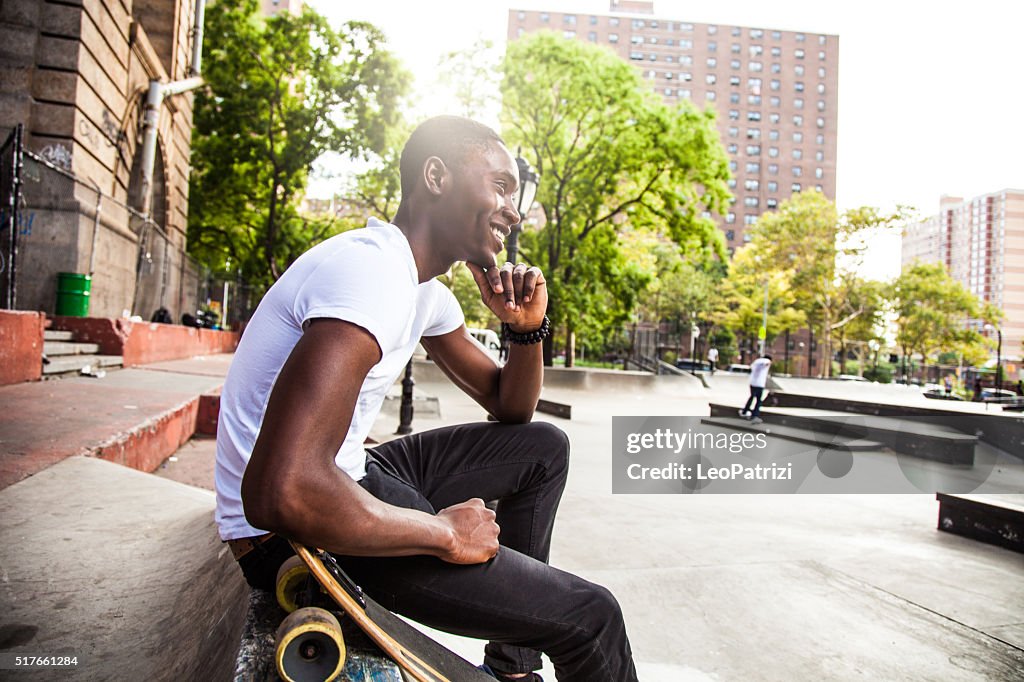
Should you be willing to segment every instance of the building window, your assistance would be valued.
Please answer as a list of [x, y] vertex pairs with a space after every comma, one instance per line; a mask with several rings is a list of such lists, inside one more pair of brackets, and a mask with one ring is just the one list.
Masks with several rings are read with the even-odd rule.
[[671, 80], [673, 77], [673, 73], [669, 71], [670, 72], [665, 72], [665, 78], [669, 80]]
[[791, 188], [791, 192], [796, 193], [800, 192], [802, 188], [801, 184], [799, 183], [792, 183]]
[[670, 38], [667, 38], [665, 42], [666, 46], [673, 46], [675, 43], [674, 39]]
[[691, 66], [693, 62], [693, 57], [690, 55], [679, 55], [677, 61], [682, 65]]
[[728, 224], [732, 224], [735, 223], [735, 214], [731, 212], [727, 213], [725, 222]]
[[744, 186], [746, 190], [751, 191], [757, 191], [759, 188], [759, 180], [749, 179], [745, 181]]
[[637, 29], [645, 27], [645, 22], [641, 19], [632, 19], [632, 28]]
[[678, 39], [678, 47], [681, 49], [691, 49], [693, 45], [692, 40], [684, 39]]
[[816, 124], [818, 128], [824, 128], [825, 124], [825, 122], [824, 118], [820, 117], [819, 116], [816, 120]]
[[779, 97], [777, 96], [771, 96], [770, 99], [770, 104], [773, 108], [777, 108], [781, 105], [781, 101]]
[[818, 36], [819, 45], [825, 45], [826, 43], [826, 36], [822, 35]]
[[825, 60], [825, 55], [827, 54], [823, 51], [819, 51], [818, 56], [819, 60]]
[[594, 15], [589, 16], [589, 21], [590, 25], [597, 25], [598, 23], [598, 17]]
[[747, 145], [746, 149], [746, 153], [748, 156], [755, 155], [760, 155], [761, 151], [760, 145]]
[[710, 57], [712, 58], [707, 58], [706, 63], [708, 68], [715, 68], [717, 64], [717, 62], [716, 58]]
[[730, 160], [729, 165], [730, 171], [735, 172], [737, 169], [737, 162], [734, 160]]
[[715, 74], [707, 74], [706, 77], [706, 83], [709, 84], [715, 84], [717, 80], [717, 78]]
[[777, 208], [778, 204], [778, 200], [774, 198], [768, 198], [766, 201], [766, 207], [769, 209], [773, 209]]
[[731, 35], [734, 36], [740, 36], [743, 30], [739, 27], [733, 27], [731, 31]]
[[610, 33], [608, 37], [609, 42], [613, 43], [617, 43], [619, 41], [619, 37], [617, 33]]
[[820, 145], [824, 144], [824, 135], [820, 133], [816, 135], [816, 144]]
[[680, 72], [679, 74], [679, 78], [680, 80], [688, 82], [692, 80], [692, 74], [688, 72]]
[[748, 95], [748, 105], [761, 105], [761, 95]]
[[763, 47], [760, 45], [753, 45], [748, 48], [749, 56], [752, 58], [761, 56], [763, 53]]
[[822, 179], [823, 177], [823, 169], [819, 167], [815, 167], [815, 178], [818, 179]]
[[727, 131], [729, 137], [737, 137], [738, 135], [738, 128], [734, 126], [730, 126]]
[[748, 121], [761, 121], [762, 117], [760, 112], [754, 111], [750, 111], [747, 115]]
[[769, 147], [768, 153], [768, 157], [775, 158], [779, 156], [779, 149], [776, 147]]
[[577, 23], [577, 19], [576, 15], [567, 14], [563, 16], [563, 23], [570, 25], [574, 25]]
[[749, 70], [753, 72], [761, 72], [763, 69], [763, 65], [761, 62], [753, 61], [748, 64]]
[[714, 101], [716, 98], [716, 93], [713, 91], [706, 91], [705, 95], [705, 99], [708, 101]]
[[669, 54], [670, 55], [665, 55], [665, 61], [669, 63], [673, 62], [675, 60], [674, 59], [673, 55]]
[[642, 45], [644, 42], [644, 37], [639, 35], [634, 35], [631, 39], [631, 43], [635, 45]]
[[576, 32], [571, 30], [567, 30], [563, 31], [563, 37], [564, 37], [568, 39], [574, 39], [576, 36]]
[[653, 53], [648, 54], [649, 61], [655, 62], [653, 61], [657, 61], [657, 54]]
[[796, 92], [804, 92], [804, 83], [799, 81], [794, 84], [794, 88]]
[[[727, 230], [726, 233], [726, 237], [728, 241], [733, 241], [735, 238], [735, 230]], [[736, 221], [735, 220], [735, 216], [733, 214], [733, 218], [732, 222]]]
[[762, 29], [750, 29], [750, 37], [753, 39], [762, 39], [764, 32]]
[[770, 123], [774, 124], [778, 124], [780, 121], [780, 114], [776, 113], [772, 113], [769, 115], [769, 119]]
[[818, 100], [817, 105], [817, 107], [818, 111], [823, 112], [825, 109], [825, 104], [824, 100]]
[[759, 128], [748, 128], [746, 132], [746, 137], [749, 139], [760, 139], [761, 135], [761, 132]]
[[821, 78], [825, 78], [826, 72], [825, 68], [823, 67], [819, 67], [818, 72], [818, 77]]
[[730, 121], [731, 120], [739, 120], [740, 116], [739, 111], [734, 109], [730, 109], [728, 113]]
[[775, 46], [771, 48], [771, 56], [774, 57], [781, 57], [782, 51], [780, 47]]
[[757, 197], [747, 196], [749, 197], [745, 197], [744, 204], [746, 207], [755, 208], [759, 206], [759, 202]]
[[731, 52], [737, 54], [741, 53], [741, 45], [738, 43], [732, 43], [731, 46]]
[[762, 83], [762, 79], [758, 77], [749, 77], [747, 83], [748, 89], [758, 94]]
[[738, 147], [736, 143], [731, 143], [727, 145], [727, 152], [730, 154], [734, 154], [738, 151]]
[[804, 66], [800, 65], [796, 65], [794, 68], [794, 72], [797, 77], [803, 77], [805, 72]]
[[634, 51], [635, 52], [630, 52], [630, 59], [633, 60], [643, 60], [644, 56], [642, 52], [638, 52]]
[[730, 103], [733, 104], [739, 104], [740, 102], [740, 94], [737, 92], [732, 92], [730, 95]]
[[747, 162], [745, 168], [747, 173], [755, 173], [755, 174], [760, 172], [760, 162]]
[[664, 91], [664, 95], [667, 96], [671, 96], [673, 92], [672, 88], [665, 88]]
[[[744, 225], [750, 226], [756, 224], [757, 216], [748, 214], [744, 216]], [[752, 239], [752, 234], [748, 233], [744, 233], [743, 238], [744, 243], [749, 243]]]
[[770, 90], [775, 91], [780, 90], [781, 84], [780, 80], [776, 79], [772, 79], [770, 82]]
[[815, 152], [815, 160], [820, 162], [824, 160], [824, 155], [823, 151], [819, 150]]
[[728, 187], [731, 189], [735, 189], [737, 184], [735, 178], [730, 178], [727, 183]]
[[620, 25], [620, 21], [618, 17], [610, 17], [609, 22], [610, 26], [616, 26], [616, 27]]
[[771, 38], [774, 40], [780, 40], [781, 38], [781, 32], [779, 31], [772, 31], [771, 34]]
[[799, 49], [796, 49], [794, 54], [797, 59], [803, 59], [805, 55], [805, 51], [802, 49], [797, 48]]
[[550, 15], [547, 13], [541, 13], [540, 16], [540, 20], [545, 23], [548, 23], [550, 19]]
[[793, 118], [793, 124], [797, 126], [802, 126], [803, 124], [803, 119], [802, 115], [794, 115]]
[[677, 89], [677, 96], [681, 98], [689, 98], [692, 92], [688, 89], [684, 89], [680, 88], [681, 89]]
[[792, 138], [794, 143], [802, 143], [803, 141], [803, 133], [801, 132], [794, 132]]
[[795, 159], [802, 159], [802, 150], [800, 149], [793, 149], [792, 152], [792, 158]]
[[730, 61], [730, 68], [736, 70], [740, 68], [741, 64], [740, 60], [734, 59]]
[[800, 177], [802, 174], [802, 167], [798, 166], [794, 166], [792, 169], [792, 175], [795, 177]]
[[717, 34], [719, 28], [715, 25], [708, 25], [707, 28], [707, 32], [710, 36], [711, 35]]
[[781, 73], [781, 65], [778, 63], [772, 63], [771, 68], [771, 73], [772, 73], [776, 74]]
[[524, 21], [526, 17], [526, 12], [522, 11], [517, 12], [517, 17], [519, 21]]
[[777, 130], [770, 130], [769, 133], [769, 140], [774, 141], [780, 140], [779, 135], [779, 131]]
[[779, 168], [777, 164], [769, 164], [768, 167], [768, 173], [771, 175], [776, 175], [778, 174], [778, 170]]
[[797, 109], [802, 109], [804, 106], [804, 100], [801, 98], [794, 98], [793, 103], [794, 107]]
[[652, 70], [648, 70], [647, 73], [647, 78], [652, 79], [656, 77], [656, 71]]
[[717, 43], [714, 41], [710, 41], [708, 44], [707, 48], [708, 52], [717, 52]]
[[769, 181], [767, 184], [767, 188], [769, 192], [777, 192], [778, 188], [778, 185], [776, 181]]
[[677, 23], [677, 31], [688, 32], [693, 32], [694, 28], [693, 24], [689, 23]]
[[597, 33], [593, 31], [589, 31], [591, 32], [588, 32], [588, 40], [591, 42], [596, 42], [597, 40]]
[[806, 38], [805, 34], [801, 33], [797, 33], [795, 36], [796, 41], [799, 42], [804, 42]]
[[826, 88], [825, 89], [825, 84], [821, 83], [820, 82], [817, 86], [817, 90], [818, 94], [825, 94]]

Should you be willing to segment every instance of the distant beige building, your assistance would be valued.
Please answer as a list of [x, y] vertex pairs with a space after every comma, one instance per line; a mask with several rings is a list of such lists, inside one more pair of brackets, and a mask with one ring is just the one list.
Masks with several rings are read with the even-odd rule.
[[746, 231], [764, 211], [774, 209], [794, 192], [814, 188], [835, 200], [838, 96], [838, 36], [776, 29], [697, 23], [654, 15], [654, 2], [613, 0], [608, 14], [509, 10], [507, 36], [510, 41], [534, 31], [551, 30], [570, 38], [608, 47], [635, 66], [652, 88], [670, 104], [689, 99], [700, 108], [712, 105], [718, 112], [717, 124], [734, 178], [730, 185], [736, 201], [719, 221], [731, 251], [747, 242]]
[[149, 318], [158, 306], [167, 307], [175, 318], [195, 305], [197, 272], [185, 254], [193, 99], [191, 92], [163, 93], [151, 111], [155, 142], [151, 175], [143, 174], [146, 101], [152, 85], [187, 81], [194, 75], [196, 20], [203, 0], [96, 0], [92, 2], [27, 1], [3, 3], [0, 24], [0, 140], [18, 124], [24, 125], [26, 151], [23, 212], [19, 218], [17, 308], [54, 312], [57, 272], [92, 274], [91, 316], [120, 316], [125, 309]]
[[[944, 264], [951, 275], [979, 298], [1001, 309], [1005, 316], [1001, 325], [1003, 357], [1020, 363], [1024, 338], [1024, 190], [1006, 189], [966, 200], [958, 197], [942, 196], [938, 214], [906, 227], [903, 232], [902, 261], [904, 267], [916, 261]], [[1016, 380], [1018, 367], [1007, 367], [1007, 378]], [[996, 334], [990, 331], [984, 333], [994, 339]], [[980, 327], [981, 321], [971, 321]]]

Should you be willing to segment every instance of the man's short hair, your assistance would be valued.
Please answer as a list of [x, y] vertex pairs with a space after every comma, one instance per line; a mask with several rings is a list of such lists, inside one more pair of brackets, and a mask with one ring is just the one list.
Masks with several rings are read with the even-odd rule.
[[400, 162], [401, 191], [404, 196], [409, 195], [422, 171], [425, 161], [432, 156], [436, 156], [452, 169], [462, 164], [470, 151], [482, 151], [495, 142], [505, 145], [503, 139], [488, 126], [464, 117], [454, 116], [437, 116], [424, 121], [411, 134], [402, 151]]
[[770, 361], [773, 359], [771, 355], [769, 354], [764, 354], [763, 356], [764, 358], [769, 360]]

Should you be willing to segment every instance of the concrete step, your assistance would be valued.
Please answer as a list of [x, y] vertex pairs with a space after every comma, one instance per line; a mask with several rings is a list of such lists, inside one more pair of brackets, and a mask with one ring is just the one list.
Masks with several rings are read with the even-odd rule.
[[86, 354], [90, 355], [98, 353], [100, 348], [98, 344], [92, 343], [80, 343], [65, 341], [44, 341], [43, 354], [49, 358], [60, 356], [77, 355]]
[[94, 369], [109, 369], [122, 367], [123, 361], [122, 356], [93, 355], [68, 355], [50, 358], [50, 362], [43, 365], [43, 375], [49, 377], [72, 373], [81, 373], [84, 367], [88, 367]]
[[[761, 410], [761, 418], [775, 427], [780, 426], [835, 435], [835, 437], [852, 440], [863, 439], [878, 441], [897, 453], [912, 455], [949, 464], [973, 466], [977, 436], [962, 433], [945, 425], [942, 418], [898, 418], [859, 414], [842, 414], [811, 409], [772, 408]], [[711, 416], [716, 417], [730, 417], [736, 414], [735, 406], [711, 404]]]
[[1024, 553], [1024, 506], [1019, 495], [954, 495], [938, 493], [936, 499], [940, 502], [938, 529], [944, 531]]
[[69, 341], [73, 340], [73, 331], [44, 330], [44, 341]]
[[833, 434], [766, 423], [753, 424], [748, 420], [738, 417], [719, 417], [707, 418], [700, 420], [704, 424], [725, 427], [730, 429], [758, 433], [769, 433], [773, 436], [785, 440], [818, 446], [827, 449], [843, 450], [850, 452], [883, 450], [886, 446], [880, 442], [866, 439], [852, 438], [847, 438]]

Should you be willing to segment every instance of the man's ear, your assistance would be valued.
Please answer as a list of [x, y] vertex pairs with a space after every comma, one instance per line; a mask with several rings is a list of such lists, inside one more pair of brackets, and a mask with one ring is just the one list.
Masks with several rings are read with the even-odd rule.
[[431, 156], [425, 161], [423, 169], [423, 177], [426, 189], [430, 194], [437, 195], [441, 194], [446, 187], [449, 180], [449, 172], [445, 164], [439, 157]]

